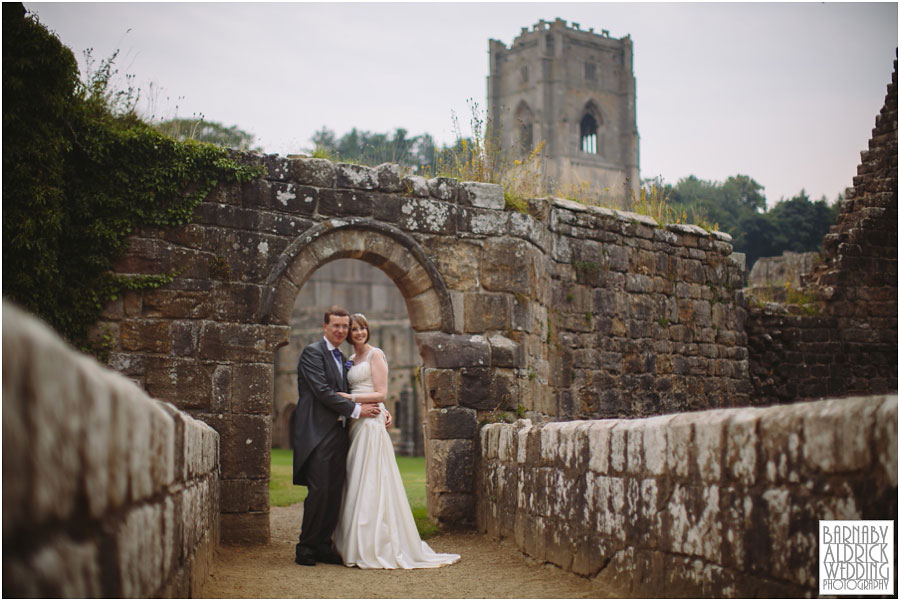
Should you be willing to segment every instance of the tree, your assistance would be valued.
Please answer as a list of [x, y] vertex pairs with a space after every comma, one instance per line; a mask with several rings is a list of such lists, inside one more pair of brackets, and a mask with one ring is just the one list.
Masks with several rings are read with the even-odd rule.
[[335, 132], [323, 126], [311, 138], [315, 152], [322, 152], [327, 155], [331, 155], [337, 160], [357, 162], [366, 165], [373, 166], [387, 162], [395, 163], [416, 170], [434, 165], [438, 151], [431, 136], [427, 134], [410, 137], [406, 128], [396, 128], [392, 134], [365, 131], [353, 128], [338, 139]]
[[212, 121], [205, 121], [202, 117], [198, 119], [189, 119], [177, 118], [160, 122], [154, 126], [158, 131], [179, 141], [193, 140], [210, 143], [225, 148], [231, 148], [244, 151], [251, 150], [262, 150], [259, 146], [253, 147], [255, 135], [240, 129], [235, 125], [227, 127], [220, 123]]

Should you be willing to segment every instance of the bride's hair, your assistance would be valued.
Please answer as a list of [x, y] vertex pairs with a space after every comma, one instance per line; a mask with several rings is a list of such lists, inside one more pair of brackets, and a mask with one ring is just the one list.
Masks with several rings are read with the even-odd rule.
[[360, 313], [355, 313], [350, 316], [351, 328], [354, 321], [356, 322], [366, 329], [366, 338], [365, 342], [367, 343], [370, 338], [370, 328], [368, 323], [364, 315]]

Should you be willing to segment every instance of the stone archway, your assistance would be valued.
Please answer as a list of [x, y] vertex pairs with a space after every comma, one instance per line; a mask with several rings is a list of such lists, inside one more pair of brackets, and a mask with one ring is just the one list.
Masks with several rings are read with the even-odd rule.
[[380, 268], [394, 281], [406, 301], [412, 328], [417, 332], [434, 331], [451, 332], [453, 325], [453, 310], [448, 291], [439, 273], [420, 245], [408, 235], [389, 225], [361, 218], [328, 220], [313, 227], [296, 238], [281, 254], [266, 280], [267, 290], [261, 302], [257, 319], [258, 323], [288, 324], [294, 301], [301, 287], [315, 270], [333, 260], [345, 258], [359, 259]]
[[[474, 524], [474, 477], [476, 410], [459, 407], [460, 386], [446, 385], [453, 377], [445, 367], [449, 360], [442, 353], [458, 353], [461, 345], [453, 332], [455, 320], [449, 292], [438, 270], [423, 249], [414, 239], [390, 225], [360, 218], [327, 220], [300, 235], [282, 252], [266, 280], [267, 292], [262, 300], [257, 318], [258, 323], [288, 324], [293, 306], [301, 287], [317, 269], [334, 260], [349, 258], [361, 260], [380, 269], [390, 277], [403, 296], [423, 362], [423, 386], [428, 409], [433, 409], [437, 400], [439, 409], [425, 425], [425, 450], [428, 475], [428, 505], [430, 516], [442, 525]], [[485, 343], [483, 359], [468, 352], [469, 362], [488, 365], [489, 349]], [[476, 347], [463, 341], [463, 346]], [[451, 364], [459, 358], [449, 358]]]

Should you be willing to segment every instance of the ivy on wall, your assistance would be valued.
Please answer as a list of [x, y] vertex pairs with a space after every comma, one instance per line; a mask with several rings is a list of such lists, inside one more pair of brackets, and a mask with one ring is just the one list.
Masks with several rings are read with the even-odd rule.
[[75, 345], [88, 349], [88, 329], [98, 320], [104, 304], [125, 290], [164, 285], [172, 276], [147, 276], [128, 279], [112, 274], [112, 266], [127, 246], [127, 236], [140, 226], [172, 226], [189, 222], [196, 207], [219, 181], [246, 181], [262, 175], [261, 169], [237, 163], [224, 148], [192, 141], [180, 142], [160, 134], [136, 115], [132, 91], [111, 90], [112, 59], [81, 83], [73, 53], [18, 3], [3, 3], [3, 294], [43, 318]]

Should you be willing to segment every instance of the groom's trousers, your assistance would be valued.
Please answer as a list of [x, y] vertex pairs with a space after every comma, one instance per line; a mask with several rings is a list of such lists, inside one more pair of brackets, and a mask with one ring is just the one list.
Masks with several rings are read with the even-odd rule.
[[336, 421], [335, 425], [325, 436], [308, 457], [305, 468], [308, 490], [308, 494], [304, 502], [302, 525], [298, 546], [310, 548], [317, 552], [330, 551], [332, 547], [332, 536], [339, 520], [341, 501], [346, 474], [346, 461], [349, 448], [349, 439], [346, 431], [341, 423]]

